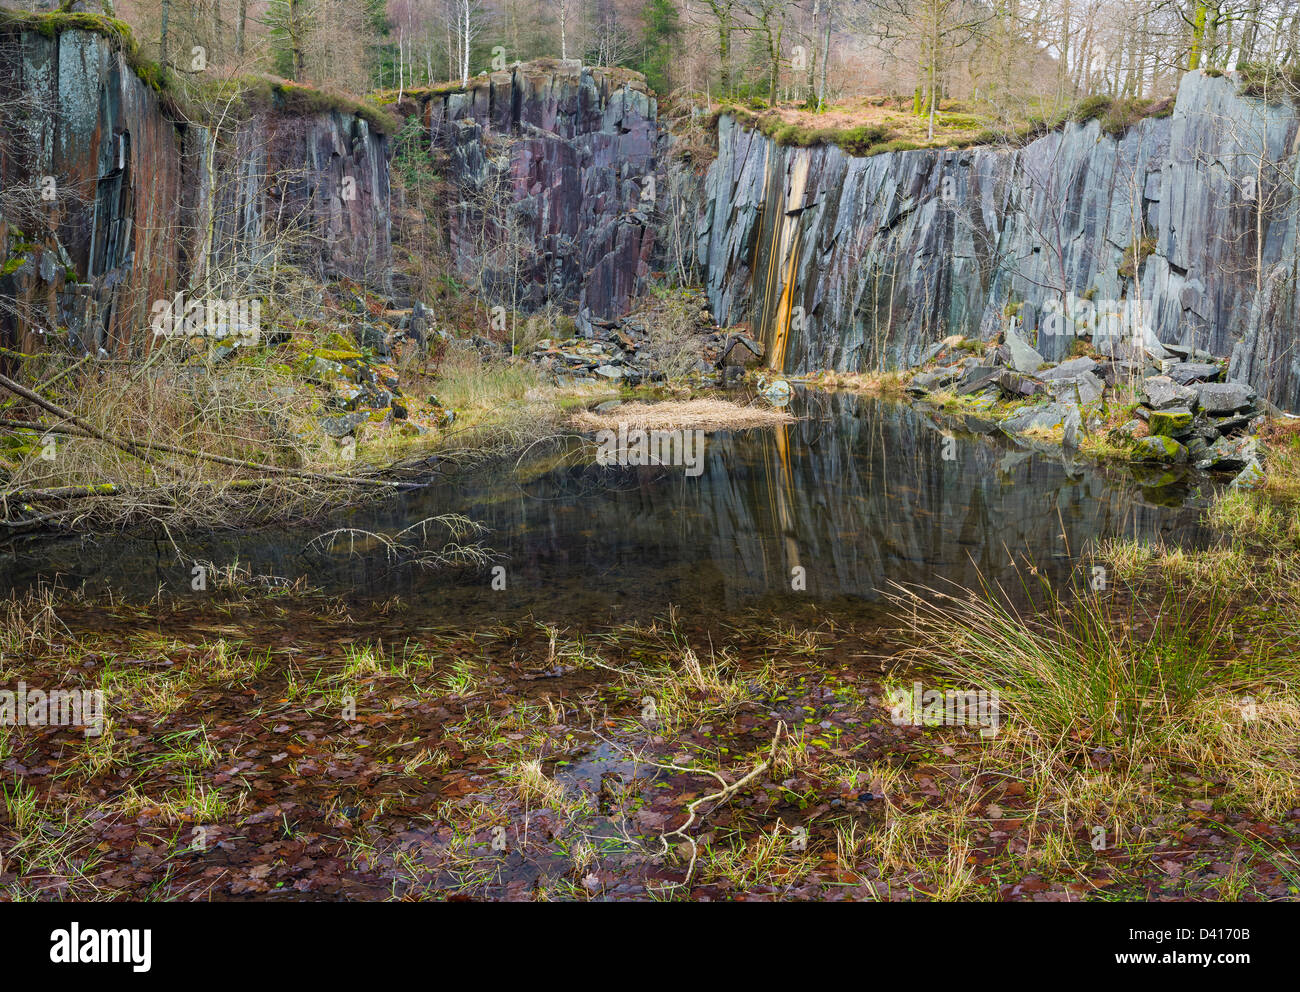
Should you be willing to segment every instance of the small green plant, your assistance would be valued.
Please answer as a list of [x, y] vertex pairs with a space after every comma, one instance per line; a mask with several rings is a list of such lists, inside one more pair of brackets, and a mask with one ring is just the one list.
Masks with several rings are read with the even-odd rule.
[[10, 785], [0, 787], [0, 795], [10, 825], [19, 834], [25, 834], [34, 829], [39, 819], [36, 795], [32, 788], [20, 780], [16, 780]]
[[1155, 251], [1158, 245], [1157, 239], [1152, 236], [1144, 236], [1134, 241], [1125, 252], [1123, 261], [1117, 270], [1117, 275], [1123, 279], [1133, 280], [1137, 279], [1145, 262]]

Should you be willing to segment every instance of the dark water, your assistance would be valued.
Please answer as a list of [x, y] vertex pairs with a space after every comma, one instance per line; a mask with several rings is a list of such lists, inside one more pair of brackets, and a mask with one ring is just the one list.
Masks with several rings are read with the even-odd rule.
[[[181, 541], [182, 561], [166, 537], [121, 535], [95, 539], [67, 539], [23, 548], [0, 563], [0, 588], [18, 588], [58, 576], [63, 583], [149, 595], [159, 584], [189, 594], [192, 561], [239, 562], [257, 574], [306, 579], [313, 585], [361, 600], [400, 596], [408, 605], [407, 617], [466, 623], [524, 615], [598, 623], [646, 618], [676, 605], [687, 611], [726, 613], [752, 606], [778, 610], [820, 603], [830, 609], [869, 612], [890, 583], [974, 586], [982, 579], [1016, 585], [1027, 561], [1058, 584], [1087, 577], [1087, 550], [1098, 539], [1124, 534], [1188, 545], [1203, 542], [1194, 492], [1186, 506], [1161, 506], [1130, 479], [988, 438], [960, 437], [950, 442], [924, 414], [910, 407], [842, 394], [811, 393], [796, 398], [797, 423], [774, 429], [712, 434], [706, 440], [703, 474], [691, 479], [681, 467], [601, 467], [589, 454], [547, 452], [485, 468], [305, 527], [204, 535]], [[460, 512], [490, 528], [483, 540], [504, 570], [505, 590], [495, 589], [487, 567], [431, 571], [397, 560], [377, 541], [337, 542], [331, 554], [308, 547], [313, 537], [336, 526], [352, 527], [391, 536], [424, 517]], [[795, 569], [803, 569], [805, 589], [795, 589]]]

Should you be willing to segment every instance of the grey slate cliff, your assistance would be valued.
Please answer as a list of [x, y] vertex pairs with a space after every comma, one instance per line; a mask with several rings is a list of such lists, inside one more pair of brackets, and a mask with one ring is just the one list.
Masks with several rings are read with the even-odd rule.
[[914, 363], [931, 343], [952, 333], [990, 337], [1016, 316], [1047, 360], [1064, 358], [1073, 342], [1069, 323], [1049, 321], [1049, 303], [1087, 323], [1090, 314], [1128, 314], [1133, 328], [1148, 327], [1162, 343], [1182, 344], [1232, 358], [1231, 373], [1283, 408], [1300, 409], [1300, 304], [1297, 300], [1300, 169], [1296, 108], [1239, 95], [1235, 80], [1193, 72], [1183, 78], [1172, 117], [1141, 121], [1118, 140], [1102, 133], [1099, 123], [1073, 124], [1021, 147], [903, 151], [856, 159], [835, 146], [785, 148], [723, 116], [719, 123], [718, 157], [709, 169], [697, 224], [697, 255], [713, 311], [723, 323], [749, 323], [763, 335], [770, 356], [785, 370], [886, 368]]
[[152, 302], [199, 290], [208, 266], [236, 276], [266, 262], [276, 248], [292, 240], [291, 261], [317, 277], [345, 276], [383, 289], [391, 276], [387, 137], [348, 111], [297, 113], [266, 107], [223, 131], [214, 160], [211, 132], [171, 114], [156, 93], [128, 66], [118, 44], [98, 32], [74, 29], [46, 33], [9, 26], [0, 31], [0, 93], [8, 139], [0, 150], [0, 180], [7, 188], [36, 187], [48, 175], [59, 190], [37, 226], [18, 227], [14, 217], [0, 218], [0, 298], [0, 337], [26, 351], [49, 335], [67, 336], [84, 350], [123, 353], [145, 347]]

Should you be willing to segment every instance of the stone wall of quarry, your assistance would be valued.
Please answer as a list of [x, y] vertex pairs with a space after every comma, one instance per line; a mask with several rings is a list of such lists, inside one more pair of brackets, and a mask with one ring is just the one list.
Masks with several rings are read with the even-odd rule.
[[[1185, 75], [1171, 116], [1139, 121], [1117, 139], [1095, 122], [1071, 125], [1019, 147], [913, 150], [856, 158], [837, 147], [786, 148], [724, 115], [718, 122], [717, 156], [703, 177], [675, 160], [654, 99], [637, 73], [545, 59], [410, 96], [401, 108], [417, 115], [450, 189], [447, 238], [462, 279], [489, 299], [528, 311], [555, 304], [589, 334], [606, 334], [644, 291], [652, 267], [677, 270], [696, 266], [719, 324], [748, 324], [763, 340], [767, 363], [792, 374], [822, 368], [850, 371], [914, 365], [948, 334], [993, 338], [1014, 319], [1049, 362], [1066, 358], [1081, 333], [1103, 350], [1125, 347], [1130, 326], [1147, 329], [1147, 350], [1166, 345], [1231, 358], [1229, 373], [1284, 409], [1299, 410], [1300, 138], [1296, 107], [1241, 95], [1238, 80], [1196, 72]], [[0, 27], [0, 92], [5, 108], [0, 170], [6, 189], [54, 177], [60, 195], [44, 209], [44, 229], [18, 231], [11, 215], [0, 224], [0, 335], [25, 351], [44, 334], [68, 335], [87, 350], [124, 353], [140, 342], [153, 302], [200, 289], [209, 271], [233, 281], [287, 261], [315, 279], [348, 278], [385, 291], [392, 286], [388, 139], [350, 109], [294, 114], [272, 104], [218, 136], [179, 117], [130, 67], [116, 40], [88, 30], [45, 32]], [[681, 252], [683, 217], [694, 218], [693, 259]]]
[[[1240, 95], [1236, 80], [1197, 72], [1184, 76], [1171, 117], [1142, 120], [1118, 139], [1102, 133], [1100, 123], [1074, 124], [1020, 147], [901, 151], [858, 159], [833, 146], [786, 148], [724, 116], [719, 122], [717, 159], [709, 169], [698, 214], [697, 256], [713, 311], [721, 323], [749, 323], [764, 340], [770, 365], [791, 373], [827, 368], [849, 371], [912, 365], [940, 339], [953, 334], [991, 338], [1015, 315], [1049, 361], [1067, 356], [1078, 332], [1101, 329], [1093, 344], [1119, 329], [1118, 344], [1147, 328], [1157, 339], [1231, 358], [1230, 377], [1251, 383], [1267, 399], [1288, 410], [1300, 409], [1300, 303], [1297, 299], [1300, 173], [1296, 107]], [[1053, 303], [1078, 322], [1049, 319]]]
[[420, 105], [435, 156], [447, 155], [447, 172], [457, 199], [448, 208], [449, 242], [462, 275], [494, 301], [532, 311], [550, 303], [577, 316], [579, 326], [588, 331], [622, 316], [644, 288], [655, 244], [653, 214], [658, 138], [657, 103], [638, 73], [585, 66], [574, 60], [540, 60], [472, 79], [470, 86], [421, 96]]
[[318, 277], [344, 276], [376, 286], [388, 285], [391, 261], [387, 138], [350, 111], [303, 114], [263, 109], [216, 133], [176, 114], [128, 64], [119, 40], [91, 30], [38, 31], [0, 25], [0, 101], [5, 108], [0, 128], [0, 180], [8, 191], [39, 190], [50, 177], [55, 198], [34, 203], [39, 219], [21, 226], [12, 208], [0, 223], [0, 338], [25, 352], [55, 337], [92, 353], [124, 354], [147, 349], [153, 302], [203, 292], [208, 271], [224, 275], [222, 297], [254, 294], [255, 281], [240, 279], [273, 255]]

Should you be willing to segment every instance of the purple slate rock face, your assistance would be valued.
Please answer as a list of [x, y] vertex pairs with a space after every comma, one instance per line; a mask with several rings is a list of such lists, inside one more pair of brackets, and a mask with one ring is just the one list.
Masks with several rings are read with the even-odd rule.
[[[330, 111], [299, 117], [264, 111], [239, 127], [230, 148], [219, 158], [222, 175], [240, 176], [241, 181], [226, 181], [218, 189], [218, 216], [230, 253], [274, 240], [275, 215], [294, 219], [293, 224], [308, 228], [316, 242], [308, 259], [318, 279], [349, 278], [378, 289], [387, 289], [391, 280], [390, 205], [389, 168], [386, 137], [373, 132], [366, 121], [349, 113]], [[239, 237], [230, 239], [230, 228], [236, 228]]]
[[463, 275], [482, 279], [492, 301], [534, 310], [550, 303], [577, 314], [581, 328], [622, 316], [644, 286], [654, 246], [653, 215], [658, 134], [657, 105], [639, 74], [551, 60], [526, 64], [471, 81], [469, 89], [432, 96], [428, 110], [432, 146], [449, 154], [449, 175], [459, 190], [460, 201], [449, 210], [451, 245]]

